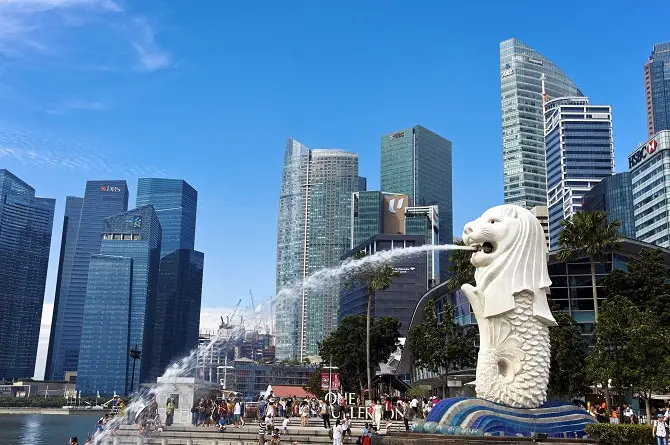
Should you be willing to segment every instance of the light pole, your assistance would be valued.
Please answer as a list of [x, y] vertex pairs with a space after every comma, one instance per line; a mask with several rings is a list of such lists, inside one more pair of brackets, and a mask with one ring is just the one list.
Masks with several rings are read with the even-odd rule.
[[130, 357], [133, 359], [133, 363], [131, 379], [130, 392], [131, 394], [133, 391], [135, 370], [136, 362], [141, 356], [141, 352], [138, 348], [137, 343], [129, 352]]
[[604, 348], [606, 352], [611, 352], [614, 354], [615, 362], [615, 367], [617, 386], [617, 400], [619, 407], [621, 404], [621, 389], [620, 366], [620, 360], [619, 353], [628, 349], [628, 346], [624, 344], [623, 345], [617, 342], [613, 343], [606, 344]]

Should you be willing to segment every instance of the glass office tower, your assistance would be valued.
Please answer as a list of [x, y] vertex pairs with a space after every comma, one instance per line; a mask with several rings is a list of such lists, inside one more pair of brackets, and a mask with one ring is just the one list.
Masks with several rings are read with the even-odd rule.
[[[421, 126], [411, 127], [381, 136], [381, 189], [386, 192], [407, 194], [409, 198], [409, 206], [419, 207], [437, 204], [440, 212], [439, 227], [439, 238], [440, 244], [452, 243], [453, 239], [452, 186], [452, 145], [449, 140]], [[448, 278], [448, 252], [440, 252], [440, 276], [443, 281]]]
[[626, 238], [636, 239], [632, 189], [631, 172], [622, 172], [604, 178], [582, 197], [582, 211], [606, 211], [609, 222], [620, 221], [619, 233]]
[[[128, 193], [126, 181], [87, 181], [76, 235], [68, 235], [66, 246], [61, 249], [66, 252], [71, 251], [71, 256], [64, 255], [59, 266], [58, 309], [54, 308], [53, 324], [48, 353], [49, 360], [46, 368], [49, 373], [44, 375], [46, 380], [63, 380], [66, 371], [77, 371], [88, 276], [89, 263], [92, 255], [100, 253], [101, 235], [103, 228], [103, 219], [127, 210], [128, 202]], [[76, 221], [76, 206], [73, 202], [73, 207], [66, 212], [69, 216], [69, 221]]]
[[35, 190], [6, 169], [0, 169], [0, 379], [31, 378], [34, 374], [49, 255], [55, 205], [55, 199], [35, 198]]
[[199, 321], [201, 304], [204, 254], [194, 250], [198, 192], [184, 180], [159, 178], [140, 178], [138, 182], [137, 205], [152, 205], [161, 224], [162, 234], [161, 260], [155, 318], [152, 326], [154, 343], [151, 357], [145, 356], [148, 366], [147, 380], [153, 381], [162, 374], [169, 365], [186, 355], [198, 344]]
[[[288, 139], [285, 154], [279, 205], [277, 247], [277, 292], [291, 283], [298, 283], [317, 270], [338, 265], [343, 254], [349, 249], [351, 233], [351, 195], [358, 190], [358, 155], [340, 150], [311, 150], [293, 139]], [[277, 302], [276, 313], [276, 355], [278, 359], [301, 359], [318, 354], [317, 344], [337, 326], [339, 303], [339, 289], [328, 289], [318, 293], [296, 290], [293, 295], [280, 298]]]
[[139, 178], [138, 183], [136, 206], [153, 205], [161, 224], [163, 232], [163, 237], [161, 254], [162, 256], [180, 249], [187, 249], [194, 250], [198, 192], [184, 180], [159, 178]]
[[559, 249], [558, 236], [562, 230], [561, 221], [568, 219], [576, 212], [581, 210], [583, 195], [604, 178], [612, 175], [614, 171], [611, 107], [604, 105], [591, 105], [586, 97], [566, 97], [548, 101], [544, 104], [545, 114], [545, 132], [550, 250]]
[[541, 74], [545, 75], [546, 92], [549, 98], [573, 96], [584, 96], [576, 86], [556, 65], [536, 51], [513, 37], [500, 43], [500, 63], [504, 185], [504, 203], [509, 204], [516, 204], [529, 209], [535, 206], [547, 206], [547, 186], [542, 99]]
[[[94, 394], [98, 391], [102, 394], [109, 395], [115, 392], [125, 395], [137, 389], [140, 383], [145, 381], [154, 342], [151, 329], [145, 329], [153, 325], [157, 298], [161, 242], [161, 226], [152, 206], [144, 206], [104, 219], [100, 253], [91, 255], [79, 359], [77, 389], [84, 394]], [[135, 361], [128, 354], [132, 348], [141, 351], [141, 358]]]
[[652, 53], [649, 59], [644, 66], [646, 106], [648, 126], [648, 136], [651, 137], [663, 130], [670, 130], [670, 42], [654, 45]]

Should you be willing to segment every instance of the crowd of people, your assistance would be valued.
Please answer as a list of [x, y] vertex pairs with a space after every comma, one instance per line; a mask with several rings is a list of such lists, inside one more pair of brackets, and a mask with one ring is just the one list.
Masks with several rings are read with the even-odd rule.
[[236, 428], [244, 426], [245, 401], [241, 398], [230, 397], [232, 398], [222, 398], [220, 401], [212, 398], [207, 399], [201, 398], [198, 402], [194, 404], [191, 410], [192, 416], [192, 424], [195, 426], [216, 426], [219, 431], [223, 431], [229, 426]]

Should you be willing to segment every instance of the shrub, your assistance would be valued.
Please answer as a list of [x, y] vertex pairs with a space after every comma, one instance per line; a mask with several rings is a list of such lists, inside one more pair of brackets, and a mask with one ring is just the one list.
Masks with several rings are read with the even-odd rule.
[[628, 424], [620, 424], [599, 423], [586, 426], [586, 433], [599, 444], [608, 445], [655, 445], [656, 443], [652, 433], [652, 427], [648, 425]]

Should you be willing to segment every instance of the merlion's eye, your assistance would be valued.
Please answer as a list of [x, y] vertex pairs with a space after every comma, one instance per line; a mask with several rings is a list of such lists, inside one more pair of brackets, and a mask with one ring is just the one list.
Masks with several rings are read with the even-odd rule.
[[490, 219], [489, 222], [491, 224], [493, 224], [497, 222], [495, 219]]

